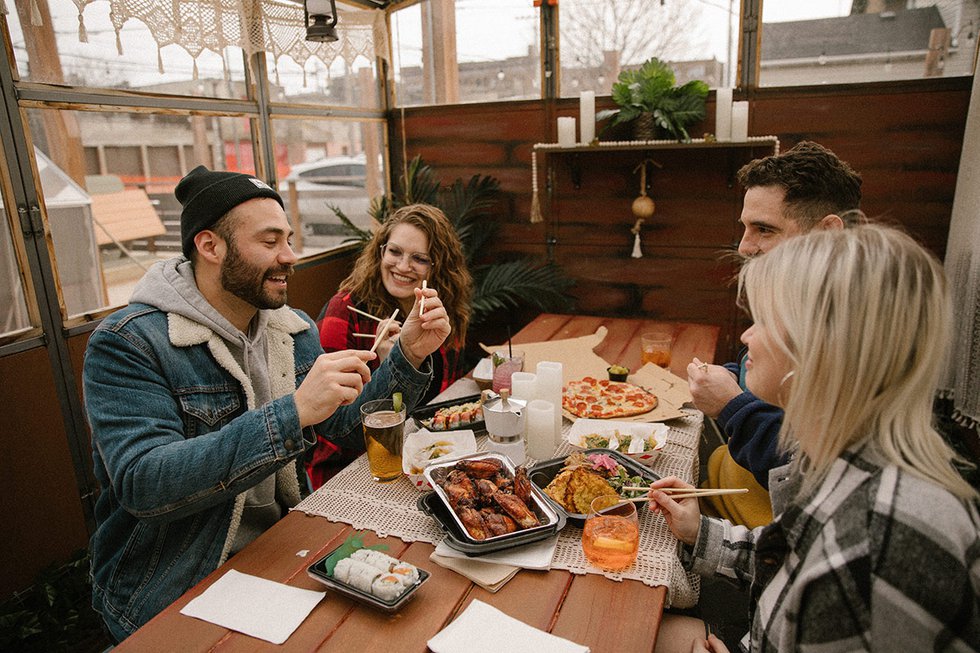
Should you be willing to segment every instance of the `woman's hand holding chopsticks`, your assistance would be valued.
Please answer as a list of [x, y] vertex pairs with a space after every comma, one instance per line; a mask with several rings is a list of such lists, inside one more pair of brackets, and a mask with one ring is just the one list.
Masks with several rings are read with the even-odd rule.
[[676, 477], [671, 476], [658, 480], [651, 484], [648, 494], [650, 498], [649, 506], [652, 511], [662, 513], [668, 526], [677, 539], [690, 545], [694, 544], [697, 538], [700, 526], [700, 511], [697, 497], [691, 496], [686, 492], [680, 494], [688, 498], [672, 498], [671, 494], [660, 490], [670, 488], [689, 490], [695, 490], [695, 487], [682, 481]]
[[[399, 337], [401, 348], [407, 359], [418, 369], [424, 360], [444, 343], [452, 331], [447, 312], [436, 290], [430, 287], [414, 289], [415, 297], [415, 304], [403, 323]], [[423, 314], [419, 314], [421, 298], [425, 296], [425, 309]]]

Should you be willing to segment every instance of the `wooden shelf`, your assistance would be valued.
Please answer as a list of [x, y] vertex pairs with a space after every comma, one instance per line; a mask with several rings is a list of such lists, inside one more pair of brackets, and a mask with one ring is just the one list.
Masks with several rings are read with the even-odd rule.
[[746, 147], [773, 146], [775, 155], [779, 150], [779, 139], [775, 136], [754, 136], [745, 141], [707, 141], [703, 139], [693, 139], [689, 142], [668, 140], [630, 141], [619, 141], [599, 142], [589, 145], [577, 145], [570, 147], [564, 147], [556, 143], [538, 143], [533, 146], [534, 151], [555, 152], [592, 152], [626, 150], [644, 150], [687, 149], [732, 148]]

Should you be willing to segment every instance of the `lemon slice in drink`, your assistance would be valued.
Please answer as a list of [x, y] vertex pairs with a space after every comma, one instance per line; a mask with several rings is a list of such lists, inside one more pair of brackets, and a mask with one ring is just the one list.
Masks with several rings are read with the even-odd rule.
[[402, 393], [398, 392], [392, 394], [393, 412], [398, 413], [402, 410], [403, 400]]
[[617, 550], [627, 552], [632, 551], [633, 545], [629, 542], [603, 536], [599, 536], [594, 540], [593, 544], [595, 548], [600, 548], [610, 550]]

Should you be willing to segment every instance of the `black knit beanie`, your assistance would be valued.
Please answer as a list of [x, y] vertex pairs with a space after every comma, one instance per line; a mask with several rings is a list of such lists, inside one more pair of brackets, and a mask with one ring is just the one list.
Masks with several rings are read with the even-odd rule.
[[255, 177], [244, 173], [221, 171], [211, 171], [202, 165], [195, 168], [182, 178], [175, 188], [175, 196], [183, 208], [181, 215], [181, 233], [182, 249], [185, 256], [189, 258], [194, 249], [194, 238], [201, 231], [212, 227], [219, 219], [236, 206], [254, 198], [265, 197], [274, 199], [284, 207], [281, 196], [263, 181]]

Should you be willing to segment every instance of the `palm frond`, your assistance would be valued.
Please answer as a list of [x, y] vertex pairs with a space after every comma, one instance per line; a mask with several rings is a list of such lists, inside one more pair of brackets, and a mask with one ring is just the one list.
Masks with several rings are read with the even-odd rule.
[[344, 239], [343, 243], [356, 242], [361, 242], [366, 244], [372, 237], [371, 231], [362, 229], [353, 223], [338, 206], [328, 204], [327, 206], [333, 211], [348, 232], [349, 237]]
[[555, 264], [538, 265], [528, 260], [515, 260], [480, 266], [473, 269], [475, 290], [472, 302], [472, 323], [480, 323], [495, 312], [514, 309], [527, 304], [542, 310], [562, 310], [570, 308], [573, 299], [565, 292], [574, 284]]
[[402, 201], [395, 207], [400, 206], [419, 203], [436, 205], [440, 187], [440, 182], [436, 179], [434, 170], [423, 162], [420, 155], [416, 155], [410, 162], [407, 168], [407, 178], [402, 180], [403, 186]]

